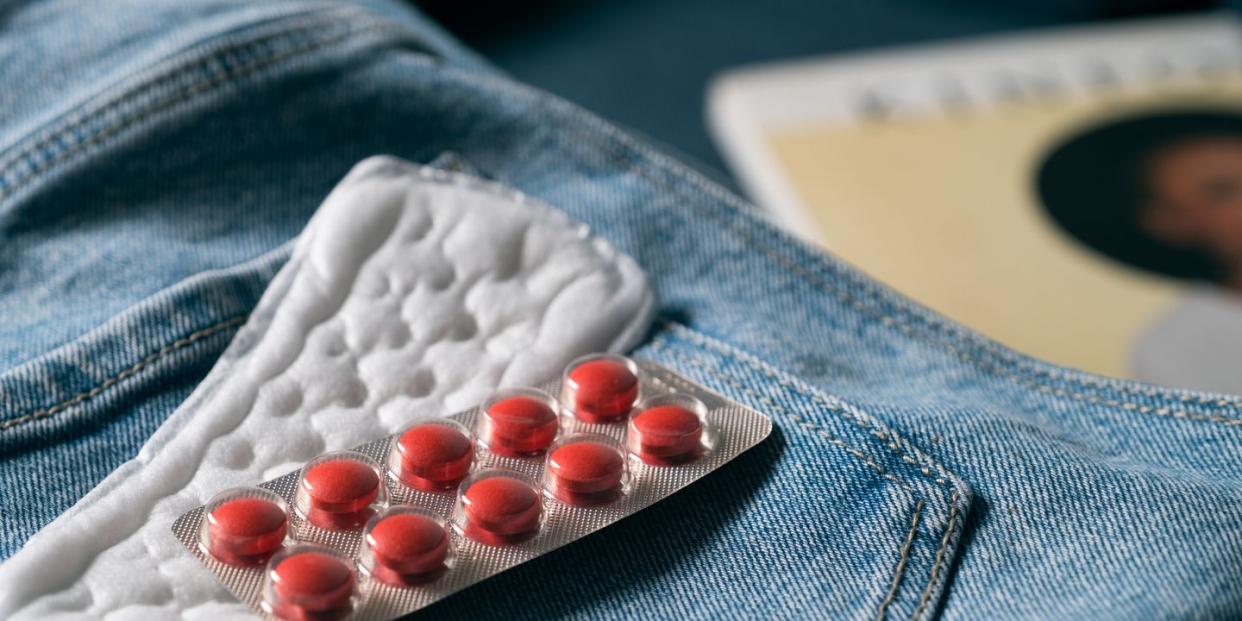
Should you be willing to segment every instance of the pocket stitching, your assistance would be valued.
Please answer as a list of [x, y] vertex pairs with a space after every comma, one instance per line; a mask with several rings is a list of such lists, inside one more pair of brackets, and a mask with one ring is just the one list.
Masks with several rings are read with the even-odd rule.
[[221, 331], [237, 326], [244, 322], [248, 316], [244, 315], [229, 318], [176, 340], [145, 356], [137, 362], [90, 389], [77, 394], [55, 405], [0, 422], [0, 433], [37, 420], [50, 417], [98, 396], [119, 383], [142, 372], [145, 368], [171, 353], [190, 346]]
[[[845, 410], [828, 402], [817, 391], [811, 390], [809, 396], [830, 411], [837, 414], [859, 426], [868, 429], [871, 434], [885, 442], [885, 446], [898, 455], [903, 461], [916, 466], [922, 474], [950, 491], [949, 512], [927, 583], [920, 595], [917, 606], [909, 618], [913, 620], [922, 615], [931, 600], [934, 587], [938, 584], [947, 556], [947, 552], [956, 530], [960, 512], [958, 506], [962, 496], [958, 490], [950, 488], [945, 477], [934, 477], [929, 469], [901, 451], [898, 442], [889, 435], [874, 429]], [[797, 388], [778, 375], [775, 369], [743, 352], [676, 322], [666, 320], [661, 323], [694, 343], [714, 349], [717, 353], [743, 363], [764, 374], [785, 388], [793, 390]], [[890, 584], [891, 591], [877, 610], [876, 620], [884, 618], [900, 584], [917, 528], [924, 500], [919, 499], [912, 520], [912, 526], [903, 547], [893, 580]], [[809, 431], [813, 430], [824, 439], [841, 448], [908, 492], [913, 492], [910, 486], [828, 432], [791, 414], [790, 418]], [[682, 363], [706, 373], [710, 371], [705, 364], [673, 350], [665, 338], [659, 337], [651, 343], [652, 348]], [[726, 374], [719, 377], [737, 390], [775, 410], [782, 410], [769, 398], [741, 385], [736, 379]]]
[[950, 511], [946, 525], [934, 562], [928, 582], [921, 596], [917, 607], [908, 619], [912, 621], [920, 616], [931, 599], [933, 588], [938, 583], [939, 575], [946, 559], [946, 555], [952, 536], [956, 529], [956, 523], [959, 513], [958, 509], [959, 493], [955, 489], [950, 500]]
[[876, 621], [881, 621], [886, 618], [888, 609], [895, 600], [907, 565], [921, 518], [921, 514], [924, 503], [924, 499], [918, 499], [912, 513], [910, 528], [900, 551], [898, 564], [894, 571], [894, 575], [888, 592], [878, 608], [875, 618]]
[[[827, 430], [803, 419], [795, 414], [788, 414], [790, 419], [799, 425], [807, 435], [815, 436], [841, 449], [873, 470], [879, 475], [907, 491], [912, 491], [908, 483], [901, 480], [870, 458]], [[674, 350], [664, 341], [658, 340], [651, 343], [652, 349], [681, 363], [705, 373], [713, 372], [706, 365]], [[721, 379], [738, 391], [761, 403], [771, 410], [785, 410], [765, 395], [759, 394], [748, 387], [744, 386], [733, 377], [726, 375], [719, 375]], [[726, 351], [721, 353], [727, 355]]]
[[[874, 619], [880, 621], [886, 618], [888, 608], [896, 598], [898, 590], [904, 574], [920, 520], [924, 501], [919, 497], [912, 512], [911, 526], [899, 552], [899, 559], [889, 583], [889, 589], [877, 609]], [[858, 459], [881, 476], [897, 485], [907, 493], [914, 494], [908, 483], [897, 478], [858, 450], [849, 446], [842, 440], [792, 414], [789, 417], [805, 428], [804, 433], [816, 435], [845, 451], [849, 455]], [[654, 349], [681, 363], [705, 373], [711, 372], [704, 364], [668, 348], [666, 343], [659, 341], [651, 343]], [[735, 379], [727, 375], [720, 375], [721, 379], [740, 392], [758, 401], [773, 410], [782, 410], [767, 395], [761, 395], [742, 385]], [[935, 571], [933, 567], [932, 579], [934, 583]]]
[[[952, 492], [948, 479], [949, 474], [936, 464], [932, 464], [936, 471], [915, 457], [910, 455], [893, 436], [881, 430], [876, 429], [841, 405], [830, 402], [816, 389], [807, 385], [808, 391], [793, 384], [772, 367], [748, 354], [682, 324], [666, 320], [660, 323], [696, 344], [711, 348], [722, 354], [744, 363], [776, 382], [786, 389], [809, 393], [810, 397], [821, 405], [828, 411], [867, 431], [904, 462], [916, 467], [924, 476]], [[823, 428], [804, 421], [795, 415], [790, 418], [801, 424], [810, 425], [819, 431]], [[756, 398], [762, 398], [734, 384], [733, 385]], [[732, 384], [732, 379], [726, 377]]]

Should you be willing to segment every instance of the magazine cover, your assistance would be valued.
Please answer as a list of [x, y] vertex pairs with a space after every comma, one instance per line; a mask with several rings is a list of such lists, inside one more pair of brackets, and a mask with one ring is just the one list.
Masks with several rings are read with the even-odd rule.
[[[997, 45], [1006, 73], [951, 65], [952, 51], [938, 68], [935, 54], [905, 53], [883, 58], [885, 67], [901, 69], [905, 58], [932, 83], [938, 69], [970, 87], [972, 80], [1004, 85], [1007, 77], [1014, 88], [946, 106], [944, 89], [934, 94], [938, 108], [901, 110], [899, 97], [888, 105], [873, 87], [856, 115], [812, 114], [762, 127], [763, 147], [779, 175], [769, 175], [768, 184], [783, 184], [808, 236], [882, 281], [974, 329], [1032, 355], [1094, 372], [1183, 387], [1236, 392], [1242, 390], [1242, 105], [1242, 83], [1231, 56], [1213, 65], [1161, 66], [1143, 51], [1144, 37], [1129, 36], [1115, 53], [1147, 70], [1083, 86], [1057, 74], [1098, 72], [1107, 55], [1083, 53], [1078, 67], [1070, 55], [1042, 65], [1011, 40]], [[850, 72], [839, 64], [825, 69], [825, 102], [845, 86], [831, 79]], [[1027, 80], [1043, 70], [1045, 81]]]

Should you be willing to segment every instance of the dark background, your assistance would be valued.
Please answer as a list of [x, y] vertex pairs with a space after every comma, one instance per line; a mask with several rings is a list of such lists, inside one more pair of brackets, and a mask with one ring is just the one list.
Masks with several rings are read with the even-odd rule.
[[[711, 173], [724, 177], [724, 164], [706, 132], [703, 100], [710, 77], [724, 69], [748, 63], [1065, 24], [1084, 23], [1219, 8], [1222, 2], [1149, 0], [1022, 0], [1000, 1], [944, 0], [749, 0], [533, 0], [528, 2], [488, 0], [417, 0], [417, 4], [471, 46], [518, 79], [557, 94], [668, 147]], [[1242, 5], [1242, 0], [1222, 4]]]

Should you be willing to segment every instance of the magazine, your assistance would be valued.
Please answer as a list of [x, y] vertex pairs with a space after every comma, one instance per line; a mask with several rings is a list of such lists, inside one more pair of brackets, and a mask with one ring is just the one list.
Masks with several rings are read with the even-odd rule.
[[994, 339], [1033, 356], [1098, 373], [1208, 391], [1242, 393], [1242, 29], [1231, 15], [1212, 15], [1023, 35], [742, 69], [718, 78], [709, 97], [713, 131], [745, 188], [790, 228], [920, 302]]

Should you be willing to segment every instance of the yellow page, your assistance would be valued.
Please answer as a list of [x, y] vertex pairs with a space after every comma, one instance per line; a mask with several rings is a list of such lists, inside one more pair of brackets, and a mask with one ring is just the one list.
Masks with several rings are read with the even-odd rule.
[[1140, 94], [1119, 92], [1033, 103], [1015, 103], [935, 118], [874, 121], [850, 125], [793, 127], [770, 134], [769, 145], [832, 251], [884, 282], [944, 314], [1014, 348], [1051, 361], [1113, 376], [1127, 376], [1130, 351], [1140, 332], [1170, 306], [1184, 283], [1139, 270], [1101, 256], [1060, 230], [1041, 206], [1034, 182], [1043, 156], [1066, 138], [1120, 116], [1183, 107], [1242, 111], [1242, 80], [1235, 78], [1205, 86], [1154, 86]]

